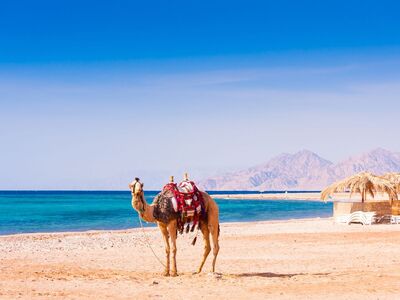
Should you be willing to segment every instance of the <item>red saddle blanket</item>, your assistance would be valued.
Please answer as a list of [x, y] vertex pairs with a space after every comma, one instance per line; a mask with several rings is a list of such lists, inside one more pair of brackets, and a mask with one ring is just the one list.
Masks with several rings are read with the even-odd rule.
[[204, 203], [203, 198], [201, 193], [193, 181], [184, 181], [178, 184], [174, 183], [168, 183], [163, 187], [163, 191], [168, 190], [172, 192], [174, 196], [171, 200], [175, 211], [179, 214], [178, 223], [179, 231], [182, 232], [183, 231], [183, 227], [186, 223], [193, 222], [192, 231], [199, 222], [200, 217], [204, 211]]

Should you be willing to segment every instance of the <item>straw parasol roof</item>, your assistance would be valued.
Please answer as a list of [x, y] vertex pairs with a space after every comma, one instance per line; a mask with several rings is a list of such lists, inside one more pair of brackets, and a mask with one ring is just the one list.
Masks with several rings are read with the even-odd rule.
[[379, 192], [387, 193], [391, 202], [394, 200], [397, 200], [397, 195], [395, 185], [387, 179], [373, 174], [368, 172], [362, 172], [355, 175], [348, 177], [329, 186], [321, 192], [321, 199], [327, 200], [329, 196], [335, 193], [340, 192], [350, 192], [350, 197], [355, 193], [360, 193], [361, 195], [362, 202], [366, 202], [367, 194], [374, 198], [376, 193]]
[[382, 176], [384, 178], [388, 180], [393, 184], [394, 184], [396, 189], [397, 193], [400, 193], [400, 173], [397, 173], [393, 172], [391, 173], [387, 173]]

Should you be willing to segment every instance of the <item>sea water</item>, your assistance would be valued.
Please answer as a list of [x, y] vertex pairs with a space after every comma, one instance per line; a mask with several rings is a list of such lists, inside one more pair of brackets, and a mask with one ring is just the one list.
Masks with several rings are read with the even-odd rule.
[[[134, 228], [139, 226], [138, 216], [131, 206], [131, 197], [130, 192], [114, 191], [0, 191], [0, 235], [21, 233], [44, 232], [75, 231]], [[271, 220], [280, 220], [302, 218], [327, 217], [332, 216], [332, 203], [326, 203], [313, 201], [265, 200], [234, 200], [218, 199], [218, 194], [214, 198], [220, 207], [220, 222], [237, 222]], [[151, 203], [157, 192], [145, 192], [147, 203]], [[152, 226], [150, 223], [145, 226]]]

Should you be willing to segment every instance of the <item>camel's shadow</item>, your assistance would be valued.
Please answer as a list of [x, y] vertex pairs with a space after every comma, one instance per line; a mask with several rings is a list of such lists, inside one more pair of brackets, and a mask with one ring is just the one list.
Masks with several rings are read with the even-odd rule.
[[239, 277], [257, 277], [276, 278], [290, 278], [296, 276], [322, 276], [331, 274], [329, 273], [281, 273], [263, 272], [254, 272], [250, 273], [246, 273], [234, 274], [234, 276]]

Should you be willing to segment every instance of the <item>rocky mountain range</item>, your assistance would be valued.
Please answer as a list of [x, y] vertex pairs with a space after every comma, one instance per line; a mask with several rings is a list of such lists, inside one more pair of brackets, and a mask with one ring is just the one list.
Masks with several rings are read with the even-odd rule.
[[207, 190], [255, 190], [259, 191], [298, 190], [320, 190], [335, 181], [362, 171], [369, 171], [379, 175], [388, 172], [400, 172], [400, 153], [393, 152], [380, 148], [368, 152], [357, 156], [356, 155], [335, 164], [331, 161], [327, 160], [308, 150], [303, 150], [293, 154], [284, 153], [272, 159], [266, 163], [253, 167], [235, 172], [228, 173], [205, 179], [199, 182], [200, 187]]

